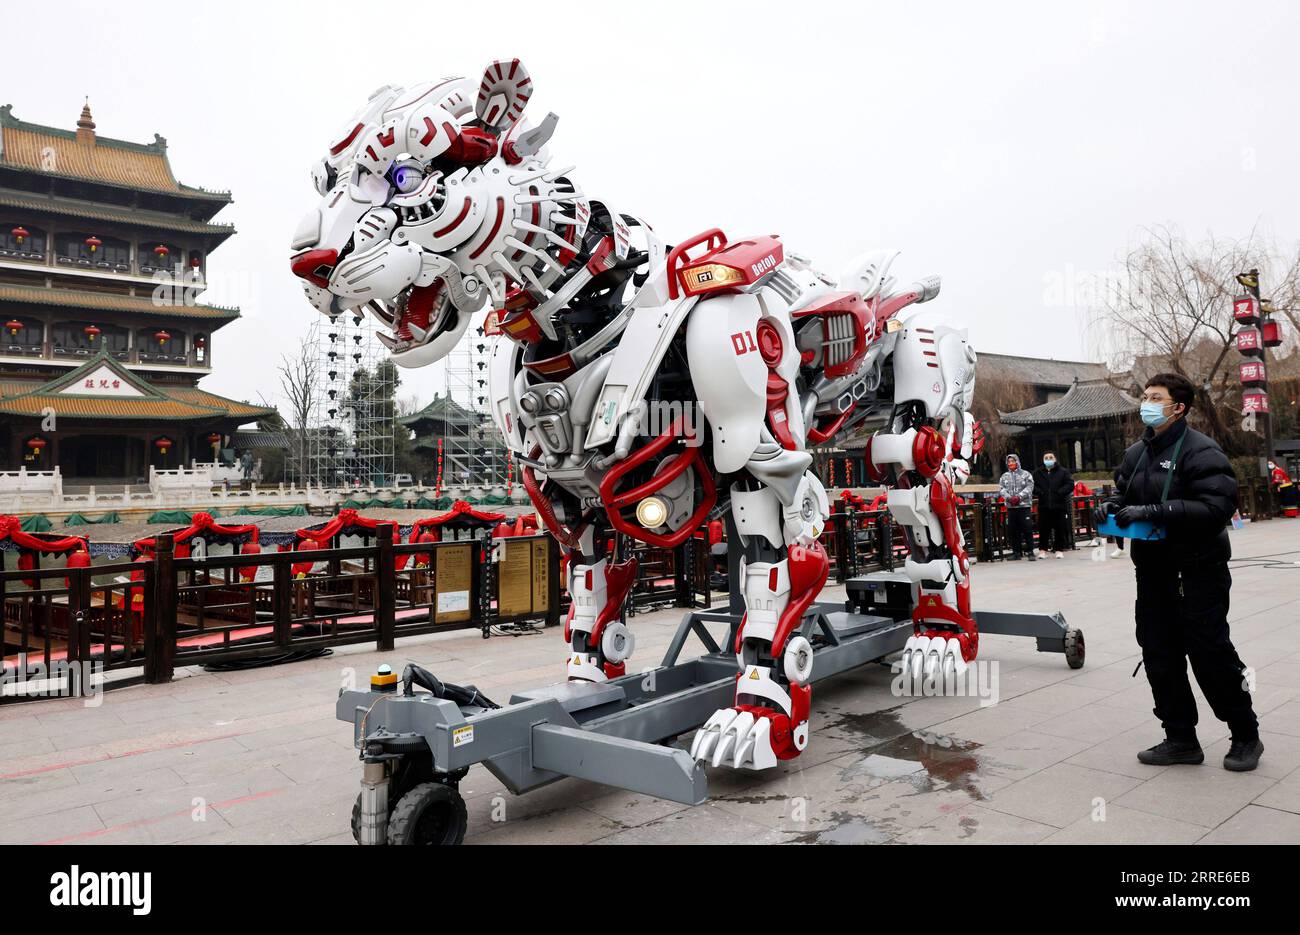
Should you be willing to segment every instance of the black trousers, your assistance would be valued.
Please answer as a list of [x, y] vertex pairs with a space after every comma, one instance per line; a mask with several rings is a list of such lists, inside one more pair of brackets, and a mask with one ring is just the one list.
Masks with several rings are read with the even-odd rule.
[[1175, 562], [1148, 554], [1134, 556], [1137, 583], [1136, 632], [1155, 705], [1153, 710], [1171, 740], [1194, 740], [1199, 711], [1187, 675], [1187, 661], [1216, 718], [1227, 723], [1234, 738], [1250, 740], [1258, 734], [1258, 724], [1245, 683], [1244, 667], [1231, 641], [1227, 619], [1231, 578], [1226, 561]]
[[1038, 536], [1039, 548], [1044, 551], [1061, 551], [1073, 549], [1074, 539], [1070, 509], [1064, 507], [1057, 509], [1045, 509], [1040, 505], [1038, 516]]
[[1027, 507], [1008, 507], [1006, 514], [1008, 540], [1014, 555], [1018, 556], [1033, 550], [1033, 533], [1031, 519], [1031, 510]]

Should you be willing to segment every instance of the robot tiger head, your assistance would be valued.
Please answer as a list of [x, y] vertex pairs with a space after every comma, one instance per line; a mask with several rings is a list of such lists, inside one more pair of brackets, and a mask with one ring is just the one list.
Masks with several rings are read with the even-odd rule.
[[290, 265], [315, 309], [330, 316], [368, 311], [388, 330], [378, 335], [399, 366], [420, 367], [444, 357], [464, 335], [473, 314], [491, 301], [501, 308], [509, 288], [544, 283], [560, 246], [581, 240], [575, 225], [568, 239], [556, 235], [562, 204], [580, 197], [565, 178], [548, 170], [543, 145], [557, 122], [553, 114], [532, 130], [520, 118], [532, 90], [529, 74], [516, 59], [492, 62], [477, 88], [464, 78], [406, 88], [381, 87], [335, 136], [326, 155], [313, 167], [313, 182], [321, 201], [303, 217], [292, 241]]

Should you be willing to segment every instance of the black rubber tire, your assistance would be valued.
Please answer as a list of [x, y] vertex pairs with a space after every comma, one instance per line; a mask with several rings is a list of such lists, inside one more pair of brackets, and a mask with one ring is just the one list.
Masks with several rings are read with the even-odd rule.
[[352, 808], [350, 823], [351, 832], [355, 842], [361, 844], [359, 831], [362, 803], [362, 794], [359, 792]]
[[412, 788], [400, 799], [390, 817], [388, 827], [388, 844], [392, 846], [422, 844], [450, 846], [462, 843], [467, 828], [468, 818], [465, 803], [454, 786], [436, 782], [426, 782]]
[[1072, 669], [1078, 669], [1083, 667], [1086, 653], [1084, 637], [1082, 631], [1077, 629], [1067, 629], [1064, 640], [1064, 652], [1068, 666]]

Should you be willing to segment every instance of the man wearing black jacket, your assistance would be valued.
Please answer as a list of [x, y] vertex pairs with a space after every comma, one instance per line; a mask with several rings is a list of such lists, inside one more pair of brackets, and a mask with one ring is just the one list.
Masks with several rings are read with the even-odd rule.
[[1147, 381], [1142, 403], [1142, 420], [1148, 427], [1139, 441], [1128, 449], [1115, 477], [1117, 491], [1097, 509], [1099, 523], [1111, 512], [1121, 528], [1145, 520], [1164, 530], [1164, 539], [1133, 538], [1131, 552], [1137, 579], [1136, 619], [1138, 640], [1155, 704], [1154, 713], [1161, 719], [1167, 740], [1138, 754], [1139, 761], [1153, 765], [1198, 764], [1205, 759], [1196, 735], [1197, 707], [1186, 672], [1187, 661], [1213, 712], [1231, 729], [1231, 745], [1223, 766], [1234, 771], [1254, 770], [1263, 751], [1243, 665], [1231, 641], [1227, 619], [1231, 579], [1227, 563], [1232, 554], [1226, 527], [1237, 506], [1237, 481], [1228, 459], [1215, 441], [1188, 426], [1185, 417], [1193, 402], [1193, 385], [1177, 374], [1158, 374]]
[[1073, 498], [1074, 479], [1068, 470], [1060, 464], [1054, 452], [1046, 451], [1043, 457], [1043, 466], [1033, 471], [1033, 489], [1038, 501], [1038, 534], [1039, 548], [1045, 555], [1052, 551], [1059, 560], [1064, 549], [1072, 549], [1074, 540], [1071, 513]]

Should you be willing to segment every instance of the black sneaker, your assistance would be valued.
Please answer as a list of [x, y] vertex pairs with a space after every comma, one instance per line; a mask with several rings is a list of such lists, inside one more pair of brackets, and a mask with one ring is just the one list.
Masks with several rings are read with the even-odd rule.
[[1229, 751], [1225, 756], [1223, 762], [1224, 768], [1231, 771], [1253, 771], [1257, 766], [1264, 749], [1262, 742], [1257, 738], [1248, 741], [1232, 740]]
[[1163, 766], [1184, 764], [1189, 765], [1200, 765], [1205, 758], [1198, 741], [1175, 741], [1167, 739], [1153, 747], [1139, 752], [1137, 756], [1140, 762], [1149, 765]]

